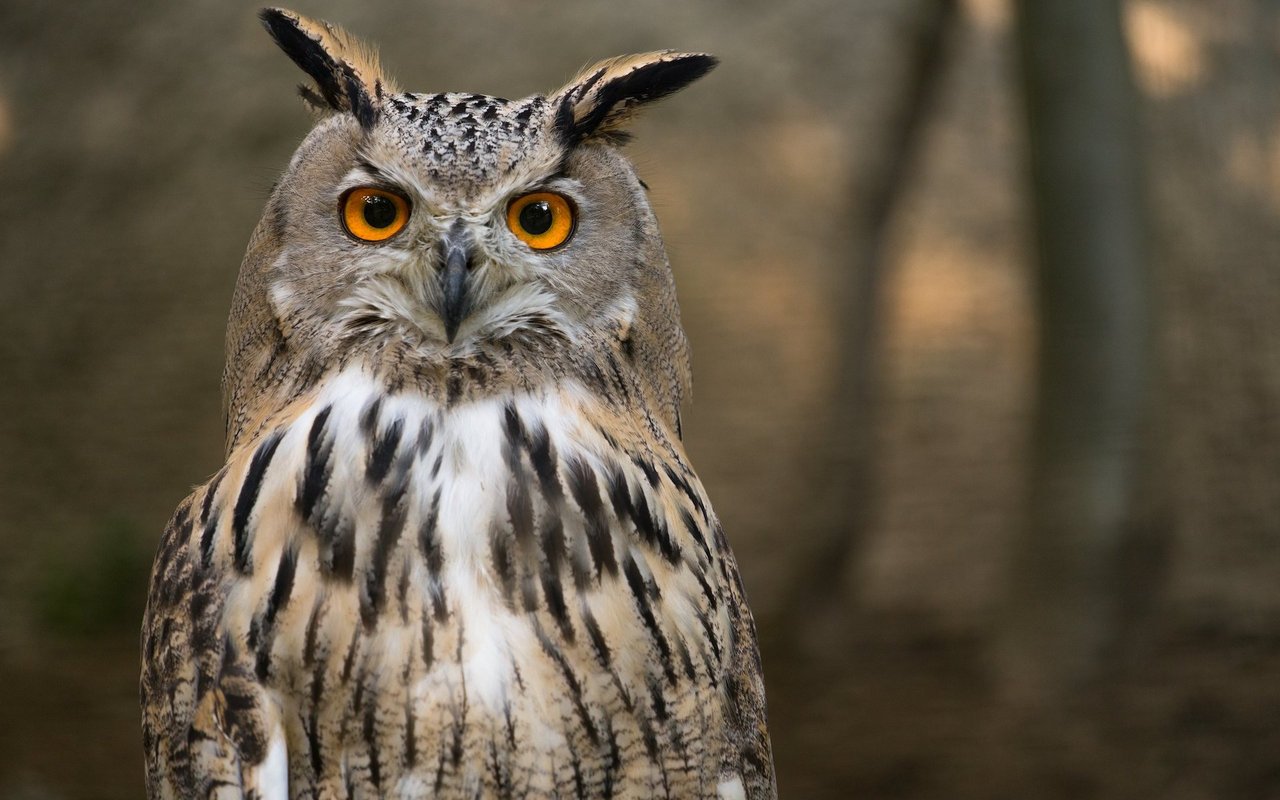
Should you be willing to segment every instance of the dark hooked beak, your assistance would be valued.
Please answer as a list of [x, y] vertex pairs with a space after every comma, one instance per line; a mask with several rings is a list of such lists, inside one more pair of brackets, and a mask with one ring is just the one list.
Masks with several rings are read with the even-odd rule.
[[458, 223], [444, 237], [442, 243], [442, 268], [439, 274], [442, 293], [441, 315], [444, 322], [447, 341], [453, 343], [459, 326], [468, 311], [467, 283], [472, 263], [472, 244], [469, 238]]

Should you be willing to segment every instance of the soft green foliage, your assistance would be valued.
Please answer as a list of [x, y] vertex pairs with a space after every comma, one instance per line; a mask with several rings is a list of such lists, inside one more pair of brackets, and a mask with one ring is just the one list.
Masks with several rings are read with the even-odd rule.
[[115, 517], [103, 521], [95, 535], [87, 539], [85, 551], [73, 554], [49, 554], [35, 596], [37, 618], [43, 627], [53, 633], [74, 636], [89, 636], [114, 632], [136, 625], [141, 616], [150, 558], [149, 552], [141, 543], [144, 539], [138, 526], [131, 520]]

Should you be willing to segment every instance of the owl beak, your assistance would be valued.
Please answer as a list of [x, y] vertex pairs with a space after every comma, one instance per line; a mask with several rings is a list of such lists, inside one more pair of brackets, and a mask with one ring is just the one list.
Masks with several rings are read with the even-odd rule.
[[453, 343], [460, 324], [469, 309], [468, 305], [467, 286], [472, 259], [470, 244], [466, 237], [450, 236], [445, 239], [443, 245], [443, 268], [439, 274], [442, 292], [441, 314], [445, 327], [446, 337], [449, 344]]

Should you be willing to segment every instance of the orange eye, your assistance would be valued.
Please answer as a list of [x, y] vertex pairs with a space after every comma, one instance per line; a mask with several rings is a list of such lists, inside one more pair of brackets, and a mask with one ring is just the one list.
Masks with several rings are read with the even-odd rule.
[[535, 250], [549, 250], [563, 245], [573, 234], [576, 222], [575, 209], [565, 196], [549, 192], [535, 192], [517, 198], [510, 203], [507, 212], [507, 223], [511, 231], [520, 239]]
[[403, 229], [407, 223], [410, 209], [408, 201], [399, 195], [385, 190], [369, 187], [359, 187], [350, 190], [343, 195], [340, 204], [342, 220], [348, 233], [357, 239], [368, 242], [378, 242], [388, 239]]

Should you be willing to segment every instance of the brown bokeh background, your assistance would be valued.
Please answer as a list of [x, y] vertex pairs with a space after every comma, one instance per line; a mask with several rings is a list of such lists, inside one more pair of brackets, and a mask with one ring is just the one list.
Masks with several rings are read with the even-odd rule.
[[[670, 47], [715, 52], [724, 62], [710, 77], [647, 114], [630, 149], [662, 222], [695, 355], [695, 394], [686, 416], [687, 447], [734, 544], [763, 636], [777, 766], [784, 797], [989, 797], [1280, 798], [1280, 84], [1280, 6], [1273, 0], [1127, 0], [1123, 14], [1138, 93], [1150, 223], [1150, 285], [1157, 318], [1139, 541], [1122, 574], [1135, 585], [1121, 645], [1087, 686], [1048, 708], [1009, 702], [992, 649], [1010, 576], [1010, 544], [1024, 526], [1036, 327], [1023, 135], [1015, 87], [1011, 11], [1006, 0], [963, 0], [949, 26], [913, 149], [902, 154], [901, 107], [918, 67], [926, 0], [632, 2], [473, 0], [362, 3], [307, 0], [297, 10], [334, 20], [381, 44], [384, 60], [407, 88], [520, 95], [554, 88], [584, 63], [610, 55]], [[247, 3], [0, 0], [0, 798], [132, 798], [142, 795], [136, 640], [150, 559], [162, 526], [179, 499], [220, 465], [222, 333], [237, 266], [270, 185], [310, 123], [293, 90], [303, 76], [271, 44]], [[882, 272], [868, 437], [874, 457], [867, 492], [846, 492], [830, 477], [848, 475], [841, 371], [860, 307], [849, 300], [873, 234]], [[850, 543], [826, 618], [806, 603], [805, 567], [820, 542], [847, 530]], [[885, 227], [866, 222], [875, 197], [891, 200]], [[885, 164], [898, 157], [906, 167], [885, 193]]]

